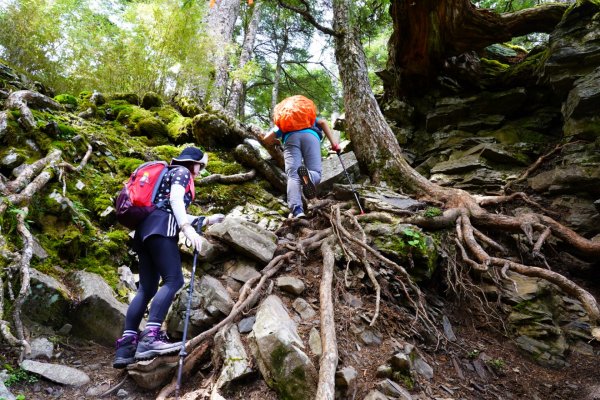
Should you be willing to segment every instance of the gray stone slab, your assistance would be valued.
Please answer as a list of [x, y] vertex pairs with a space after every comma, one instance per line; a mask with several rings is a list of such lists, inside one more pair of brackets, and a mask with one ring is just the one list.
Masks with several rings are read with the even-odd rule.
[[20, 364], [21, 368], [27, 371], [41, 376], [54, 382], [69, 386], [80, 387], [90, 382], [89, 376], [83, 372], [73, 368], [63, 365], [46, 363], [30, 360], [25, 360]]

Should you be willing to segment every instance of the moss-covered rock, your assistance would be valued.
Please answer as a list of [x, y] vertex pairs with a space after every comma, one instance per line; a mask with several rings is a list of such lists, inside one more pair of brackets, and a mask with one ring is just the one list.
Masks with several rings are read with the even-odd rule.
[[177, 97], [174, 102], [176, 107], [180, 112], [183, 116], [187, 117], [192, 118], [204, 111], [201, 104], [190, 98], [186, 97]]
[[63, 105], [68, 109], [72, 110], [76, 109], [78, 105], [78, 101], [76, 97], [72, 95], [68, 94], [60, 94], [54, 97], [54, 99], [59, 103]]
[[139, 135], [145, 136], [151, 139], [166, 141], [168, 134], [167, 126], [160, 120], [153, 117], [145, 118], [138, 121], [135, 127], [134, 132]]
[[193, 131], [194, 139], [200, 144], [206, 147], [211, 147], [218, 144], [226, 146], [236, 145], [240, 143], [232, 143], [233, 132], [232, 129], [233, 128], [225, 118], [215, 113], [202, 112], [193, 118]]
[[61, 281], [43, 273], [35, 269], [31, 269], [31, 276], [30, 291], [26, 298], [23, 309], [28, 317], [33, 320], [42, 324], [51, 326], [57, 329], [61, 328], [68, 320], [68, 316], [71, 302], [69, 290]]
[[192, 118], [187, 118], [179, 115], [173, 119], [167, 126], [168, 135], [169, 139], [175, 143], [183, 143], [188, 142], [192, 139], [193, 135], [192, 136], [193, 129]]
[[153, 92], [148, 92], [144, 94], [144, 95], [141, 102], [141, 107], [148, 110], [155, 107], [161, 107], [163, 103], [161, 97], [157, 94]]
[[138, 105], [140, 104], [140, 100], [138, 95], [134, 93], [116, 93], [111, 96], [110, 95], [110, 100], [122, 100], [127, 102], [130, 104], [134, 105]]
[[438, 258], [438, 249], [432, 237], [423, 233], [420, 228], [412, 225], [400, 224], [390, 224], [379, 222], [373, 222], [367, 224], [364, 229], [367, 234], [373, 237], [374, 242], [377, 248], [384, 254], [390, 257], [398, 262], [402, 265], [409, 265], [413, 267], [407, 268], [412, 277], [417, 280], [430, 279], [437, 266]]

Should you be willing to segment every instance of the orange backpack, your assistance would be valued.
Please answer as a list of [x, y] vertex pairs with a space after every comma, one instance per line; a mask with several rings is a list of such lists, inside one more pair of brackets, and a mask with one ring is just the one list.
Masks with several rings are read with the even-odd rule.
[[273, 121], [278, 128], [285, 133], [296, 131], [313, 127], [316, 121], [317, 110], [313, 101], [301, 95], [297, 95], [287, 98], [275, 106], [273, 113]]

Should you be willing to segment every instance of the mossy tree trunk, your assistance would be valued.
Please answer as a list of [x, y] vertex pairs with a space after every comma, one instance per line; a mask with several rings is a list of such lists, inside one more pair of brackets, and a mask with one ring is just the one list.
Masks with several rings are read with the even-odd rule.
[[390, 12], [393, 22], [393, 31], [388, 44], [389, 55], [386, 76], [391, 78], [384, 79], [386, 94], [391, 97], [416, 95], [432, 82], [446, 59], [473, 50], [479, 50], [491, 44], [505, 42], [514, 37], [534, 32], [552, 32], [567, 8], [567, 4], [549, 4], [510, 13], [499, 14], [485, 9], [478, 9], [468, 0], [399, 0], [391, 2]]

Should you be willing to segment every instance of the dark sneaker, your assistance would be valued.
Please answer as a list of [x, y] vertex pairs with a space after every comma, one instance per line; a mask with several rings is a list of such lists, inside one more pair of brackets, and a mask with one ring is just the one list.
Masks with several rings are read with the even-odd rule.
[[138, 341], [138, 335], [132, 335], [130, 336], [122, 337], [116, 341], [116, 352], [115, 357], [113, 363], [113, 367], [119, 369], [125, 368], [126, 366], [135, 362], [134, 355], [135, 355]]
[[158, 327], [150, 327], [141, 332], [135, 355], [135, 360], [147, 360], [162, 355], [173, 354], [180, 350], [181, 346], [181, 342], [171, 343], [168, 341], [169, 339], [165, 332], [161, 331]]
[[288, 216], [288, 218], [304, 218], [305, 216], [302, 206], [297, 205], [293, 207], [292, 211]]
[[308, 170], [305, 166], [301, 166], [296, 169], [301, 181], [302, 189], [304, 194], [307, 199], [311, 199], [316, 197], [316, 187], [312, 181], [309, 174]]

